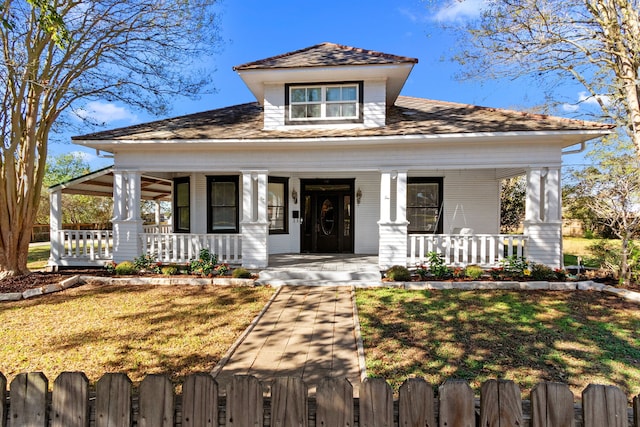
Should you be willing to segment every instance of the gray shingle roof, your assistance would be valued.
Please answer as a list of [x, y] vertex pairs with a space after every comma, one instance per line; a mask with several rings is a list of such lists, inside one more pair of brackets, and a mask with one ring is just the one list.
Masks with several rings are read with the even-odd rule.
[[266, 69], [289, 68], [333, 66], [356, 65], [372, 65], [406, 63], [417, 63], [418, 59], [389, 54], [325, 42], [312, 46], [291, 52], [247, 63], [232, 68], [237, 71], [256, 69]]
[[606, 124], [492, 108], [418, 98], [399, 96], [394, 106], [387, 108], [386, 127], [355, 129], [296, 129], [279, 131], [263, 130], [263, 109], [256, 103], [249, 103], [111, 130], [73, 137], [72, 140], [156, 140], [211, 139], [229, 140], [238, 139], [274, 139], [330, 137], [357, 137], [419, 135], [442, 135], [446, 134], [554, 131], [605, 131], [613, 127]]

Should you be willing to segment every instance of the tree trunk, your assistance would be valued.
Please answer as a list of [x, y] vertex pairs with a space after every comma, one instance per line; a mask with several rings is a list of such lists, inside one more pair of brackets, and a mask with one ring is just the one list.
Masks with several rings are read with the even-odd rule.
[[623, 236], [621, 240], [621, 256], [620, 263], [619, 284], [624, 285], [630, 284], [631, 278], [631, 272], [628, 263], [629, 240], [627, 236]]

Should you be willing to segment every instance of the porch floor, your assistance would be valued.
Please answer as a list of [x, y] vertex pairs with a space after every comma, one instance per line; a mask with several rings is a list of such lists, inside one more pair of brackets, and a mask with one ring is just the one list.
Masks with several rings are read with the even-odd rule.
[[278, 254], [269, 256], [269, 267], [259, 272], [259, 283], [277, 286], [287, 285], [338, 286], [363, 285], [367, 284], [371, 285], [380, 284], [381, 278], [377, 255], [331, 254], [297, 254]]

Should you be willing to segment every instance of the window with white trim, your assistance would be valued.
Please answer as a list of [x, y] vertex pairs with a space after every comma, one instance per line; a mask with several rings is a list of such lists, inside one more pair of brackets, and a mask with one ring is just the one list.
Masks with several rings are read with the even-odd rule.
[[356, 122], [362, 121], [362, 82], [299, 85], [285, 84], [286, 96], [286, 124], [301, 124], [322, 122], [327, 123]]

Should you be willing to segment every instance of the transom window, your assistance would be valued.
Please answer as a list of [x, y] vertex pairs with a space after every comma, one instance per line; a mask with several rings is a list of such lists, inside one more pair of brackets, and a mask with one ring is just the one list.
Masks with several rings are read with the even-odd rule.
[[328, 84], [308, 85], [300, 86], [286, 85], [287, 123], [292, 124], [300, 124], [319, 121], [330, 123], [335, 122], [343, 122], [362, 121], [362, 82], [354, 83]]

